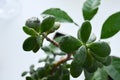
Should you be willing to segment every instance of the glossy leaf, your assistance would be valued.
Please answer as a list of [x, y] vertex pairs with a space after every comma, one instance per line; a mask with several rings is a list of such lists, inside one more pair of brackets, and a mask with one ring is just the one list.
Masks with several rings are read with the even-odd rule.
[[100, 4], [100, 0], [86, 0], [84, 4], [83, 5], [83, 9], [82, 9], [84, 20], [90, 20], [94, 17], [98, 10], [98, 8]]
[[34, 80], [30, 77], [26, 77], [26, 80]]
[[34, 54], [35, 53], [39, 50], [43, 43], [43, 37], [39, 35], [39, 36], [36, 37], [36, 44], [33, 49]]
[[32, 17], [30, 18], [26, 21], [25, 26], [27, 26], [36, 30], [37, 31], [39, 31], [40, 25], [40, 20], [36, 17]]
[[84, 63], [84, 66], [85, 68], [89, 67], [93, 64], [94, 60], [89, 50], [88, 51], [86, 55], [86, 59]]
[[26, 75], [27, 75], [27, 73], [29, 72], [25, 71], [20, 75], [23, 77]]
[[78, 49], [81, 45], [80, 41], [77, 39], [71, 36], [64, 36], [61, 40], [59, 44], [60, 44], [60, 49], [63, 51], [68, 53], [73, 52]]
[[91, 29], [92, 29], [91, 25], [89, 21], [85, 21], [82, 25], [80, 29], [78, 31], [78, 38], [84, 43], [86, 43], [88, 40], [91, 33]]
[[24, 26], [23, 29], [24, 32], [29, 35], [33, 36], [37, 36], [37, 32], [33, 29], [26, 26]]
[[72, 67], [70, 69], [71, 76], [74, 78], [76, 78], [80, 76], [82, 72], [83, 68], [75, 65], [72, 65]]
[[120, 58], [116, 57], [113, 56], [112, 58], [112, 62], [111, 65], [110, 65], [106, 67], [104, 67], [104, 68], [108, 74], [109, 74], [112, 79], [113, 77], [113, 80], [120, 80], [120, 65], [119, 67], [120, 62]]
[[68, 70], [67, 69], [63, 69], [61, 77], [62, 79], [60, 80], [70, 80], [70, 74]]
[[108, 56], [103, 64], [106, 66], [110, 65], [112, 60], [111, 57], [112, 56]]
[[91, 80], [108, 80], [108, 75], [104, 69], [102, 68], [100, 69], [99, 67], [98, 69], [94, 74], [94, 75]]
[[40, 29], [41, 33], [49, 31], [54, 25], [55, 19], [55, 17], [51, 16], [50, 16], [46, 18], [42, 21]]
[[26, 51], [31, 51], [37, 43], [36, 42], [36, 37], [30, 37], [26, 39], [23, 44], [23, 49]]
[[79, 50], [77, 51], [71, 64], [70, 70], [72, 77], [76, 78], [79, 77], [82, 71], [82, 68], [84, 63], [86, 59], [86, 52], [87, 54], [85, 46], [81, 46]]
[[84, 72], [85, 80], [91, 80], [94, 74], [95, 73], [90, 73], [86, 70], [84, 70]]
[[55, 16], [57, 22], [66, 22], [73, 23], [73, 21], [71, 17], [64, 11], [58, 8], [52, 8], [48, 9], [42, 13], [45, 17], [46, 16], [50, 15]]
[[89, 73], [93, 73], [99, 68], [97, 67], [101, 67], [101, 64], [95, 60], [94, 60], [91, 66], [85, 68]]
[[101, 39], [104, 39], [109, 38], [113, 36], [118, 32], [120, 31], [120, 12], [118, 12], [114, 14], [109, 17], [104, 23], [102, 27], [101, 35]]
[[39, 79], [40, 78], [42, 78], [46, 76], [46, 71], [44, 67], [41, 67], [37, 69]]
[[108, 43], [101, 41], [99, 42], [95, 42], [89, 45], [89, 47], [93, 53], [101, 57], [104, 57], [109, 56], [109, 55], [111, 51], [111, 49], [109, 45], [108, 44]]

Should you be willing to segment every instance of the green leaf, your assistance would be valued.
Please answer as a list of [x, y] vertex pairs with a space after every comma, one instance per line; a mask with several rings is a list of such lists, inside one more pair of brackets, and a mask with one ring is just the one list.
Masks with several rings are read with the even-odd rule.
[[68, 70], [67, 69], [63, 69], [61, 77], [61, 80], [70, 80], [70, 74]]
[[82, 9], [84, 20], [90, 20], [94, 17], [98, 10], [98, 8], [100, 4], [100, 0], [86, 0], [84, 4], [83, 5], [83, 9]]
[[54, 19], [58, 22], [66, 22], [73, 23], [73, 21], [69, 15], [64, 11], [58, 8], [52, 8], [48, 9], [42, 13], [45, 17], [46, 16], [50, 15], [55, 16], [56, 19]]
[[48, 47], [50, 46], [43, 46], [41, 49], [46, 53], [51, 53], [52, 52], [50, 48]]
[[43, 37], [39, 35], [39, 36], [36, 37], [36, 44], [33, 49], [32, 51], [35, 53], [39, 50], [42, 45], [43, 41]]
[[24, 32], [29, 35], [33, 36], [37, 36], [37, 32], [33, 29], [26, 26], [24, 26], [23, 29]]
[[26, 75], [27, 75], [27, 73], [29, 72], [25, 71], [20, 75], [23, 77]]
[[34, 80], [30, 77], [26, 77], [26, 80]]
[[113, 78], [113, 80], [120, 80], [120, 58], [112, 56], [114, 57], [112, 57], [112, 61], [111, 65], [107, 66], [108, 67], [104, 67], [104, 68], [111, 78]]
[[27, 27], [32, 28], [39, 32], [40, 24], [40, 20], [36, 17], [32, 17], [30, 18], [26, 21], [25, 26], [29, 26]]
[[55, 17], [51, 16], [50, 16], [46, 18], [42, 21], [40, 29], [41, 33], [49, 31], [54, 25], [55, 19]]
[[60, 44], [60, 49], [63, 51], [67, 53], [73, 52], [78, 49], [81, 45], [80, 41], [77, 39], [71, 36], [64, 36], [61, 40], [59, 44]]
[[95, 59], [100, 62], [106, 66], [108, 66], [111, 62], [111, 56], [103, 57], [97, 56], [97, 55], [93, 53], [94, 54], [92, 54]]
[[23, 45], [23, 49], [26, 51], [31, 51], [37, 43], [36, 42], [36, 37], [29, 37], [24, 41]]
[[118, 32], [120, 31], [120, 12], [116, 12], [118, 13], [115, 13], [108, 18], [104, 23], [102, 27], [101, 35], [101, 39], [104, 39], [109, 38], [113, 36]]
[[90, 73], [94, 73], [98, 68], [99, 67], [103, 66], [100, 64], [102, 63], [100, 63], [94, 59], [92, 65], [88, 67], [84, 68]]
[[40, 47], [37, 43], [32, 50], [35, 54], [40, 48]]
[[86, 55], [87, 55], [86, 59], [84, 63], [84, 68], [90, 67], [93, 63], [94, 61], [94, 59], [91, 54], [89, 50], [88, 50]]
[[80, 29], [78, 31], [78, 38], [84, 43], [86, 43], [88, 40], [91, 33], [91, 29], [92, 29], [91, 25], [89, 21], [85, 21], [82, 25]]
[[77, 51], [71, 64], [70, 70], [72, 77], [76, 78], [79, 77], [82, 71], [82, 68], [84, 63], [86, 59], [86, 55], [87, 51], [86, 53], [86, 47], [85, 46], [81, 46], [78, 51]]
[[86, 70], [84, 70], [85, 80], [91, 80], [94, 74], [95, 73], [90, 73]]
[[46, 76], [46, 71], [44, 67], [41, 67], [37, 69], [39, 79], [40, 78], [42, 78]]
[[93, 53], [101, 57], [104, 57], [109, 56], [109, 55], [111, 51], [111, 49], [107, 42], [99, 41], [101, 42], [95, 42], [89, 45], [89, 47]]
[[72, 76], [72, 77], [76, 78], [80, 76], [82, 72], [83, 68], [75, 65], [72, 65], [71, 69], [70, 67], [70, 72]]
[[99, 67], [98, 69], [94, 74], [94, 75], [91, 80], [108, 80], [108, 75], [104, 69], [102, 68], [100, 69]]

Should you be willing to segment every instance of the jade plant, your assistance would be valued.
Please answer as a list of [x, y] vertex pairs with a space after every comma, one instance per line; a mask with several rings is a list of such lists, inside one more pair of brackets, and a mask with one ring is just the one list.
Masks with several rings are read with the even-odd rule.
[[[85, 80], [120, 80], [120, 58], [115, 56], [111, 56], [111, 48], [109, 44], [106, 40], [107, 39], [114, 36], [114, 35], [120, 31], [120, 12], [115, 12], [117, 13], [112, 14], [106, 19], [101, 27], [101, 32], [100, 37], [97, 41], [96, 39], [97, 39], [95, 35], [92, 31], [92, 25], [91, 20], [93, 19], [97, 12], [99, 8], [100, 2], [102, 0], [86, 0], [83, 5], [82, 11], [83, 15], [84, 22], [80, 25], [79, 25], [64, 11], [58, 8], [51, 8], [46, 10], [41, 13], [41, 16], [43, 16], [43, 18], [41, 21], [39, 18], [35, 17], [29, 18], [26, 22], [24, 27], [23, 25], [23, 30], [28, 36], [28, 37], [23, 43], [23, 49], [26, 51], [33, 51], [33, 53], [37, 53], [39, 50], [43, 50], [45, 53], [46, 57], [39, 60], [39, 64], [44, 63], [44, 65], [37, 68], [34, 68], [34, 64], [30, 66], [30, 71], [24, 71], [21, 76], [24, 76], [26, 80], [70, 80], [70, 75], [74, 78], [78, 78], [81, 74], [83, 71], [85, 78]], [[72, 23], [76, 25], [79, 28], [77, 32], [77, 37], [76, 37], [66, 34], [58, 32], [57, 31], [59, 28], [61, 23]], [[47, 46], [43, 44], [45, 39], [49, 42], [50, 42]], [[48, 35], [51, 34], [55, 34], [55, 35], [51, 40]]]

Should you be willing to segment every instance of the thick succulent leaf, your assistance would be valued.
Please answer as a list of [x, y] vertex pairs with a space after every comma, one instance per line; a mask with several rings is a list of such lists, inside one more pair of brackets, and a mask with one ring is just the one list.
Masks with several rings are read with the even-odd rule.
[[79, 50], [77, 51], [71, 64], [70, 70], [72, 77], [76, 78], [79, 77], [82, 71], [82, 68], [84, 63], [86, 59], [86, 55], [87, 51], [86, 53], [86, 47], [85, 46], [81, 46]]
[[84, 64], [84, 68], [86, 68], [92, 66], [92, 65], [94, 61], [94, 59], [91, 54], [89, 50], [87, 52], [87, 56]]
[[64, 11], [58, 8], [52, 8], [48, 9], [42, 13], [45, 17], [46, 16], [50, 15], [55, 16], [57, 22], [66, 22], [73, 23], [73, 21], [71, 17]]
[[28, 27], [33, 29], [37, 31], [38, 32], [39, 32], [40, 24], [40, 20], [36, 17], [32, 17], [30, 18], [26, 21], [25, 26], [29, 26]]
[[109, 56], [109, 55], [111, 51], [111, 49], [107, 42], [99, 41], [100, 42], [95, 42], [89, 45], [89, 47], [93, 53], [101, 57], [105, 57]]
[[27, 73], [29, 72], [25, 71], [20, 75], [23, 77], [26, 75], [27, 75]]
[[102, 68], [100, 69], [99, 67], [98, 69], [94, 74], [94, 75], [91, 80], [108, 80], [108, 76], [107, 72], [103, 69]]
[[86, 0], [84, 4], [83, 5], [83, 10], [82, 8], [83, 14], [83, 16], [85, 20], [90, 20], [94, 17], [98, 10], [98, 8], [100, 4], [100, 0]]
[[82, 72], [83, 68], [75, 65], [72, 65], [71, 69], [70, 67], [70, 72], [72, 76], [72, 77], [76, 78], [80, 76]]
[[26, 80], [34, 80], [30, 77], [26, 77]]
[[94, 59], [92, 65], [88, 67], [84, 68], [90, 73], [93, 73], [97, 70], [100, 65], [101, 64]]
[[38, 52], [38, 51], [42, 45], [43, 41], [43, 37], [41, 36], [37, 36], [36, 39], [36, 44], [33, 49], [32, 51], [35, 53]]
[[23, 49], [26, 51], [31, 51], [37, 43], [36, 41], [36, 37], [29, 37], [24, 41], [23, 45]]
[[102, 27], [101, 35], [101, 39], [104, 39], [109, 38], [113, 36], [118, 32], [120, 31], [120, 12], [118, 12], [114, 14], [109, 17], [104, 23]]
[[50, 48], [48, 47], [50, 46], [43, 46], [41, 49], [46, 53], [51, 53], [52, 52]]
[[65, 52], [68, 53], [74, 52], [76, 50], [81, 46], [81, 44], [79, 40], [71, 36], [64, 36], [59, 43], [60, 45], [60, 49]]
[[41, 78], [45, 77], [46, 75], [46, 71], [45, 67], [41, 67], [37, 69], [38, 77]]
[[37, 43], [32, 50], [35, 54], [40, 48], [40, 47]]
[[67, 69], [63, 69], [61, 76], [62, 79], [60, 80], [70, 80], [70, 73]]
[[90, 36], [92, 27], [91, 26], [90, 22], [89, 21], [85, 21], [82, 25], [80, 29], [78, 31], [78, 38], [84, 43], [86, 43], [88, 40]]
[[106, 66], [110, 65], [111, 63], [111, 56], [103, 57], [101, 57], [97, 55], [92, 52], [91, 53], [94, 58], [95, 59], [99, 62], [105, 65]]
[[29, 35], [33, 36], [37, 36], [37, 32], [33, 29], [26, 26], [24, 26], [23, 29], [24, 32]]
[[55, 19], [55, 17], [51, 16], [50, 16], [46, 18], [42, 21], [40, 29], [41, 33], [49, 31], [54, 25]]
[[84, 72], [85, 80], [91, 80], [94, 74], [95, 73], [90, 73], [86, 70], [84, 70]]
[[109, 75], [113, 80], [120, 80], [120, 65], [119, 67], [120, 63], [120, 58], [112, 56], [114, 57], [112, 57], [112, 61], [111, 65], [107, 66], [108, 67], [104, 67], [104, 68]]

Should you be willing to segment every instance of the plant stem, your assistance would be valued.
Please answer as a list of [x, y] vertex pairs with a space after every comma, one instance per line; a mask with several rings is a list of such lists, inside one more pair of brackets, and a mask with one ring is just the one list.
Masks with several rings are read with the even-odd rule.
[[59, 47], [59, 45], [56, 41], [52, 40], [49, 38], [44, 34], [42, 34], [46, 39], [46, 40], [50, 42], [57, 47]]
[[67, 54], [67, 57], [59, 60], [58, 62], [54, 63], [53, 67], [51, 71], [51, 74], [55, 71], [57, 67], [61, 65], [63, 63], [71, 59], [72, 59], [71, 56], [71, 54]]

